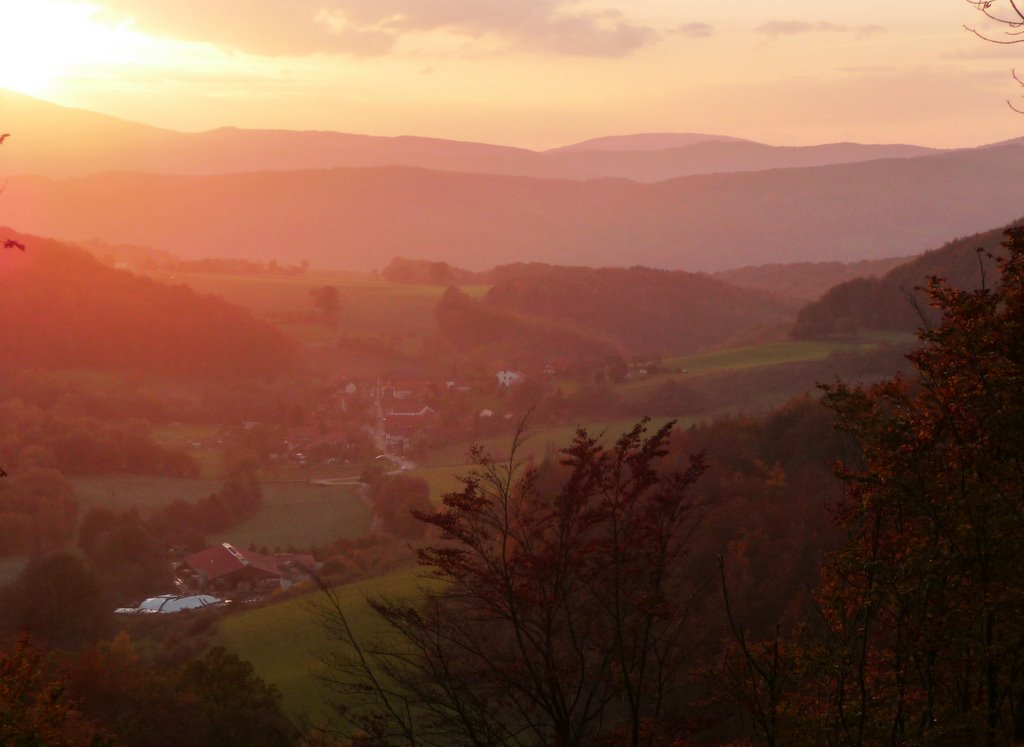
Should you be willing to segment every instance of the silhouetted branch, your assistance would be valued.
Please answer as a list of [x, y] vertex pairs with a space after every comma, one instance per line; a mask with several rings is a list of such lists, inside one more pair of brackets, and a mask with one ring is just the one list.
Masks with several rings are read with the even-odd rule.
[[[965, 25], [964, 28], [976, 36], [988, 42], [1001, 45], [1011, 45], [1024, 42], [1024, 0], [965, 0], [988, 19], [1002, 25], [1001, 34], [993, 36], [988, 33], [980, 31], [975, 27]], [[1015, 112], [1024, 114], [1024, 109], [1007, 100], [1008, 106]], [[1024, 82], [1014, 69], [1011, 73], [1015, 81], [1024, 88]]]

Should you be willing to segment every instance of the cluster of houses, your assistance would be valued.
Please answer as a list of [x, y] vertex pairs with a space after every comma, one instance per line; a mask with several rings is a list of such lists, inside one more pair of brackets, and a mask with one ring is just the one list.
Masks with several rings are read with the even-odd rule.
[[[357, 401], [372, 402], [378, 421], [375, 432], [379, 439], [381, 448], [391, 453], [405, 453], [418, 451], [431, 446], [439, 421], [439, 415], [433, 404], [446, 395], [461, 395], [473, 392], [473, 386], [465, 381], [455, 378], [434, 381], [422, 378], [395, 379], [361, 383], [352, 379], [339, 378], [328, 388], [327, 407], [335, 415], [357, 411]], [[509, 369], [495, 372], [495, 381], [498, 389], [510, 389], [526, 380], [526, 375], [519, 371]], [[368, 433], [372, 429], [367, 425], [363, 427]]]
[[[437, 403], [448, 397], [485, 391], [481, 382], [470, 383], [452, 376], [446, 379], [402, 378], [369, 380], [339, 377], [326, 386], [319, 400], [312, 423], [291, 428], [286, 435], [281, 456], [299, 464], [364, 460], [378, 452], [406, 453], [419, 451], [435, 443], [440, 420]], [[511, 389], [529, 380], [527, 374], [514, 369], [495, 371], [491, 392]], [[553, 362], [536, 375], [550, 377], [561, 369]], [[469, 408], [461, 417], [470, 422], [481, 414]], [[494, 414], [484, 408], [483, 413]]]

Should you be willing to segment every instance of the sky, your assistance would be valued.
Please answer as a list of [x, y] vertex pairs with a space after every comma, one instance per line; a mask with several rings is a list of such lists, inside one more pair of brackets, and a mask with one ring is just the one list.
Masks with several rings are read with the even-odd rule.
[[1011, 72], [1016, 63], [1024, 71], [1024, 45], [988, 44], [963, 28], [967, 24], [993, 36], [1002, 33], [965, 0], [859, 0], [850, 3], [807, 0], [232, 0], [0, 0], [0, 86], [59, 103], [172, 129], [198, 131], [222, 126], [331, 130], [382, 135], [411, 134], [545, 149], [598, 136], [644, 132], [701, 132], [743, 137], [782, 146], [842, 141], [906, 142], [943, 147], [978, 145], [1024, 135], [1024, 118], [1007, 107], [1008, 99], [1024, 104]]

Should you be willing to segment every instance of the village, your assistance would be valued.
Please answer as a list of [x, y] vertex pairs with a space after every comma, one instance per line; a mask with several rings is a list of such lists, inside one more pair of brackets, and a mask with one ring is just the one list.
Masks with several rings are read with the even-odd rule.
[[[493, 434], [509, 426], [514, 414], [500, 408], [510, 391], [524, 384], [530, 378], [521, 371], [509, 369], [496, 372], [489, 388], [457, 379], [433, 380], [423, 378], [365, 379], [338, 377], [322, 388], [309, 424], [280, 431], [279, 441], [264, 444], [268, 465], [301, 470], [319, 484], [357, 484], [367, 487], [355, 477], [316, 477], [322, 470], [374, 461], [388, 475], [411, 471], [417, 466], [413, 460], [438, 445]], [[310, 553], [270, 551], [266, 548], [242, 548], [223, 541], [191, 554], [172, 548], [170, 555], [175, 591], [148, 597], [133, 605], [116, 608], [116, 615], [163, 615], [225, 608], [234, 605], [259, 603], [268, 596], [312, 579], [324, 566]], [[228, 440], [267, 433], [258, 421], [244, 421], [238, 428], [226, 428], [192, 446], [212, 450], [221, 449]], [[547, 364], [540, 374], [550, 380], [555, 376], [555, 366]]]

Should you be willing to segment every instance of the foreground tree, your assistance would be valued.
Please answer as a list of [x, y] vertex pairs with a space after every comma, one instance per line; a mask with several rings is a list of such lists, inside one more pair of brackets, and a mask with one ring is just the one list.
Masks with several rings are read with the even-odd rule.
[[18, 747], [35, 747], [41, 745], [50, 745], [68, 747], [99, 747], [110, 743], [96, 726], [86, 721], [66, 696], [64, 684], [61, 680], [47, 681], [43, 674], [43, 653], [31, 645], [26, 635], [9, 648], [0, 649], [0, 744]]
[[918, 373], [912, 381], [896, 377], [867, 388], [837, 384], [826, 388], [826, 404], [836, 413], [838, 426], [854, 436], [862, 452], [860, 462], [839, 468], [847, 489], [837, 515], [847, 540], [823, 565], [817, 619], [798, 640], [756, 648], [737, 635], [745, 667], [746, 700], [764, 743], [831, 745], [1011, 745], [1024, 741], [1024, 227], [1008, 230], [1007, 257], [998, 261], [999, 285], [965, 292], [932, 277], [927, 291], [942, 320], [919, 333], [924, 345], [908, 357]]
[[684, 731], [685, 709], [683, 665], [692, 651], [693, 608], [702, 589], [686, 575], [686, 546], [701, 512], [690, 500], [690, 488], [707, 467], [700, 455], [676, 469], [664, 459], [671, 423], [647, 436], [645, 420], [608, 448], [581, 429], [560, 463], [531, 467], [517, 460], [518, 434], [508, 462], [498, 464], [481, 451], [474, 452], [475, 469], [462, 479], [463, 489], [445, 496], [443, 511], [418, 517], [441, 532], [443, 541], [419, 551], [419, 559], [435, 579], [417, 600], [373, 600], [370, 605], [389, 630], [384, 639], [368, 643], [357, 639], [337, 598], [328, 589], [324, 620], [343, 648], [329, 656], [332, 686], [342, 698], [345, 721], [383, 744], [434, 745], [530, 745], [661, 744]]

